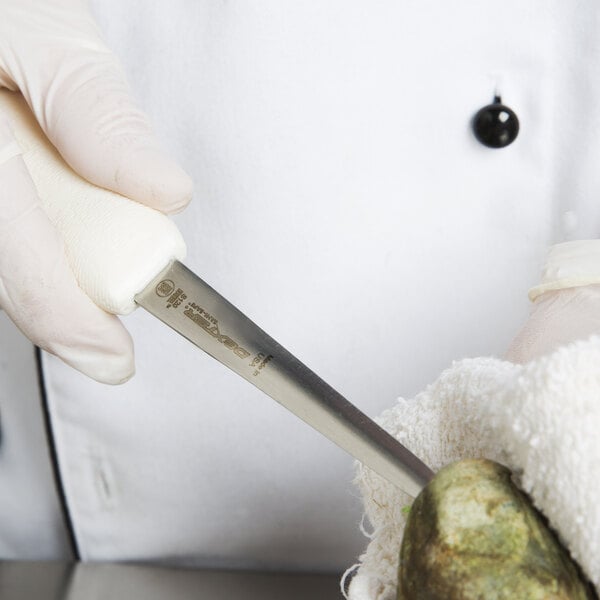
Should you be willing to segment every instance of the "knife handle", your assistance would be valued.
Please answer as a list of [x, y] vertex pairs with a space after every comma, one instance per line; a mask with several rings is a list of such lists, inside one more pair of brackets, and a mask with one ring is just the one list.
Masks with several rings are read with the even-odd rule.
[[[21, 94], [0, 89], [0, 113], [8, 118], [43, 207], [50, 220], [58, 230], [64, 242], [66, 255], [80, 287], [99, 306], [110, 313], [123, 315], [132, 312], [136, 307], [133, 297], [172, 261], [184, 259], [186, 251], [185, 243], [175, 224], [164, 214], [88, 182], [75, 173], [65, 162], [43, 133]], [[37, 240], [28, 240], [28, 243], [35, 244]]]

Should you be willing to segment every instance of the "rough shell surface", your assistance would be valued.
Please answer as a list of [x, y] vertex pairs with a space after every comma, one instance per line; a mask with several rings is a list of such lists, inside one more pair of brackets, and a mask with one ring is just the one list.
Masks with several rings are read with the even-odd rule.
[[489, 460], [463, 460], [444, 467], [414, 501], [408, 518], [400, 553], [398, 600], [502, 600], [506, 599], [547, 600], [581, 600], [598, 598], [592, 588], [583, 578], [580, 571], [548, 526], [543, 516], [535, 510], [527, 496], [516, 487], [507, 468]]

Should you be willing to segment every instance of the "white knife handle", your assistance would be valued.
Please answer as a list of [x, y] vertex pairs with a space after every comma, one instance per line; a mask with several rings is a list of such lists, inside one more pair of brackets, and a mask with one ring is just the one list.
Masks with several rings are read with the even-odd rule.
[[[0, 113], [8, 118], [45, 211], [62, 236], [70, 265], [80, 286], [95, 303], [108, 312], [121, 315], [130, 313], [136, 306], [134, 298], [152, 279], [174, 259], [183, 260], [186, 250], [185, 243], [175, 224], [163, 214], [117, 194], [90, 184], [75, 173], [66, 163], [46, 138], [21, 95], [0, 88]], [[37, 240], [26, 240], [26, 243], [35, 244]]]

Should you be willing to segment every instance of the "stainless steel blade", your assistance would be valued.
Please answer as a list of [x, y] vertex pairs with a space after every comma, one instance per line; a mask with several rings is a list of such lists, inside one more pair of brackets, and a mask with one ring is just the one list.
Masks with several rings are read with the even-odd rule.
[[262, 330], [240, 311], [181, 263], [176, 261], [156, 277], [135, 299], [137, 303], [203, 350], [260, 389], [356, 458], [410, 495], [415, 497], [433, 476], [433, 472], [419, 459], [326, 383]]

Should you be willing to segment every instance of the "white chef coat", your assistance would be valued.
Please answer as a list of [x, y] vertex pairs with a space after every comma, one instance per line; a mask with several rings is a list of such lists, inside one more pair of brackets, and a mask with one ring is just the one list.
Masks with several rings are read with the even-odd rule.
[[[573, 4], [556, 0], [444, 2], [440, 0], [217, 1], [205, 0], [94, 0], [93, 8], [109, 45], [121, 57], [135, 93], [165, 145], [193, 177], [196, 189], [193, 205], [175, 219], [189, 245], [188, 265], [370, 416], [421, 389], [455, 358], [501, 354], [527, 316], [527, 289], [536, 283], [546, 249], [555, 241], [598, 237], [600, 178], [600, 6], [591, 0]], [[59, 478], [79, 555], [83, 560], [158, 560], [204, 566], [334, 571], [350, 564], [367, 543], [359, 532], [360, 504], [352, 484], [352, 459], [267, 397], [140, 310], [124, 320], [136, 341], [137, 377], [121, 387], [109, 387], [90, 381], [50, 356], [43, 357], [44, 379]], [[19, 377], [8, 377], [0, 394], [3, 435], [0, 450], [0, 490], [10, 490], [10, 502], [0, 501], [0, 551], [3, 557], [58, 558], [69, 554], [69, 544], [45, 444], [41, 412], [27, 417], [33, 428], [18, 427], [24, 419], [9, 416], [38, 405], [34, 386], [23, 386]], [[471, 133], [471, 118], [497, 94], [518, 116], [521, 128], [516, 141], [504, 149], [485, 148]], [[35, 372], [29, 352], [12, 352], [14, 330], [4, 322], [1, 345], [3, 374]]]

